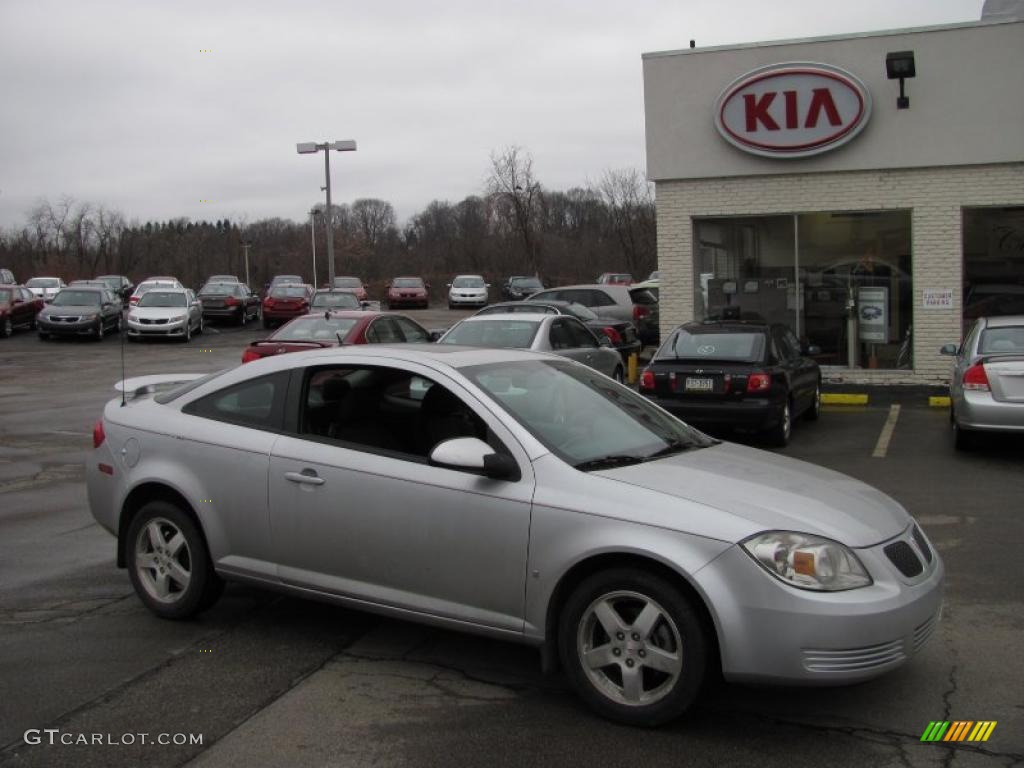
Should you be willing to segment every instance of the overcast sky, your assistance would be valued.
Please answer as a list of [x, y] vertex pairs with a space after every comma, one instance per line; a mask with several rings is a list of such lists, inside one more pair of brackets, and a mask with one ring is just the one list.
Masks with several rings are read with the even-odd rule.
[[372, 196], [392, 201], [402, 221], [433, 199], [458, 200], [481, 191], [492, 150], [518, 144], [533, 154], [536, 177], [547, 188], [566, 189], [594, 180], [607, 168], [645, 167], [641, 52], [687, 48], [690, 38], [705, 46], [978, 20], [983, 0], [733, 0], [580, 0], [576, 1], [402, 0], [237, 2], [164, 0], [0, 0], [0, 226], [20, 225], [35, 200], [65, 195], [117, 208], [131, 218], [253, 219], [276, 215], [299, 220], [322, 197], [323, 155], [296, 155], [295, 142], [356, 138], [358, 152], [331, 155], [334, 202]]

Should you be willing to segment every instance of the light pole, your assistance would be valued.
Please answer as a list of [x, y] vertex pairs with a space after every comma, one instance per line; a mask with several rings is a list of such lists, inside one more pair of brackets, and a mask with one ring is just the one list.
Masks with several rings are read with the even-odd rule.
[[316, 265], [316, 254], [315, 231], [315, 218], [318, 212], [314, 207], [309, 211], [311, 226], [312, 262], [313, 286], [317, 288]]
[[296, 147], [299, 154], [312, 154], [322, 150], [325, 154], [326, 200], [326, 219], [325, 224], [327, 232], [327, 238], [329, 289], [334, 287], [335, 270], [333, 242], [333, 231], [329, 161], [329, 154], [331, 150], [340, 151], [357, 151], [356, 140], [341, 140], [339, 141], [319, 143], [313, 142], [298, 143]]
[[251, 241], [243, 241], [241, 244], [244, 256], [245, 272], [245, 284], [251, 289], [250, 281], [249, 262], [248, 251], [252, 244]]

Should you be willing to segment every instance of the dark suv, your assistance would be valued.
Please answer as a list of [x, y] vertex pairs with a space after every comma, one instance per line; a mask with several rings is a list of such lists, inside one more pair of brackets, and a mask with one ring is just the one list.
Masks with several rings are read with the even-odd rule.
[[[820, 370], [818, 364], [807, 356], [793, 332], [785, 325], [722, 320], [686, 323], [673, 331], [641, 375], [640, 392], [681, 419], [696, 426], [729, 427], [764, 433], [773, 444], [781, 446], [788, 444], [793, 420], [803, 415], [812, 420], [817, 419], [820, 408]], [[807, 348], [806, 354], [814, 354], [814, 348]]]

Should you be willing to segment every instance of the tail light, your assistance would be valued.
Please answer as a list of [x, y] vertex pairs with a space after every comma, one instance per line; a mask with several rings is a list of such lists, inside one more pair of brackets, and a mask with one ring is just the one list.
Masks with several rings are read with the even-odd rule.
[[645, 305], [635, 304], [633, 308], [633, 317], [635, 321], [639, 321], [651, 315], [651, 309]]
[[240, 303], [238, 299], [234, 297], [228, 297], [225, 301], [225, 305], [231, 307], [236, 306]]
[[105, 440], [105, 433], [102, 420], [98, 420], [93, 427], [93, 443], [94, 449], [100, 447]]
[[244, 364], [255, 360], [260, 359], [261, 355], [253, 348], [246, 348], [243, 353], [241, 362]]
[[137, 304], [139, 300], [139, 296], [132, 295], [129, 300], [130, 305], [131, 304]]
[[963, 383], [964, 390], [983, 391], [990, 391], [990, 387], [986, 372], [983, 364], [979, 363], [972, 366], [964, 372]]
[[746, 391], [749, 393], [754, 393], [767, 391], [770, 388], [771, 380], [768, 374], [761, 372], [757, 372], [749, 375], [747, 381], [747, 386]]
[[618, 331], [611, 327], [606, 327], [602, 329], [604, 334], [608, 337], [609, 341], [614, 345], [618, 345], [622, 343], [622, 338]]
[[273, 298], [267, 297], [264, 301], [264, 306], [269, 308], [273, 307], [275, 302]]
[[652, 391], [655, 389], [655, 377], [653, 371], [649, 370], [643, 370], [640, 381], [640, 389]]

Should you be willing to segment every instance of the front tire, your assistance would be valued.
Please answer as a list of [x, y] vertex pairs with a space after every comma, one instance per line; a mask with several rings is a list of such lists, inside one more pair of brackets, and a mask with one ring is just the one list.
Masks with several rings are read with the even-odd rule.
[[577, 694], [597, 713], [613, 721], [636, 726], [658, 726], [681, 715], [694, 703], [706, 676], [709, 656], [707, 631], [698, 611], [673, 585], [661, 577], [639, 569], [625, 568], [596, 573], [581, 583], [570, 596], [560, 616], [558, 640], [562, 663]]
[[13, 324], [10, 316], [5, 317], [2, 325], [0, 325], [0, 336], [6, 338], [10, 338], [13, 333]]
[[101, 343], [105, 335], [103, 321], [102, 317], [97, 321], [97, 326], [95, 332], [95, 340]]
[[223, 586], [213, 568], [205, 540], [192, 518], [175, 505], [164, 501], [152, 501], [143, 506], [129, 526], [126, 544], [129, 575], [136, 592], [146, 607], [160, 617], [170, 619], [185, 619], [212, 605]]

